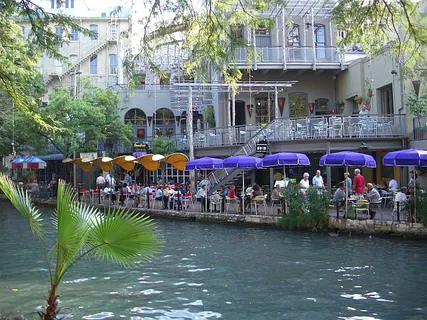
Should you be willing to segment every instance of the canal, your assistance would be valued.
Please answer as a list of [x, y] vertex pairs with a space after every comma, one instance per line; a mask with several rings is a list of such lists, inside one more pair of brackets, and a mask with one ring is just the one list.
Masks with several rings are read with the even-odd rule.
[[[62, 314], [73, 315], [73, 319], [97, 319], [108, 317], [115, 319], [286, 319], [427, 319], [427, 241], [406, 241], [401, 239], [343, 235], [339, 237], [331, 237], [327, 234], [276, 231], [276, 230], [165, 220], [157, 220], [159, 228], [166, 243], [163, 251], [154, 262], [126, 271], [111, 263], [103, 263], [90, 259], [82, 261], [69, 272], [60, 288]], [[6, 202], [0, 202], [0, 314], [22, 314], [28, 319], [36, 319], [36, 315], [29, 313], [44, 303], [47, 287], [47, 272], [39, 250], [24, 218]], [[54, 230], [47, 233], [48, 244], [53, 244]], [[48, 208], [43, 208], [46, 221], [52, 220]]]

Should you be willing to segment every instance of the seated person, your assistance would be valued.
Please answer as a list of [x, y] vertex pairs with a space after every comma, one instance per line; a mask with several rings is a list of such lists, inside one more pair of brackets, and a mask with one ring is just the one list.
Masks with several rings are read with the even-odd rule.
[[111, 187], [107, 186], [103, 189], [103, 191], [104, 193], [109, 196], [110, 200], [112, 205], [115, 205], [117, 198], [117, 197], [114, 191]]
[[228, 193], [228, 197], [231, 199], [233, 199], [237, 198], [236, 192], [235, 189], [235, 185], [231, 185]]
[[158, 187], [155, 193], [155, 200], [158, 201], [162, 201], [163, 196], [162, 187], [163, 186], [158, 186]]
[[369, 213], [371, 217], [373, 220], [376, 214], [376, 211], [372, 210], [377, 208], [381, 203], [380, 204], [380, 199], [381, 197], [378, 191], [374, 188], [372, 183], [368, 183], [367, 186], [367, 192], [366, 197], [370, 204], [369, 205]]
[[280, 199], [284, 197], [282, 193], [280, 192], [281, 188], [280, 184], [276, 185], [271, 194], [271, 200], [274, 201], [280, 201]]
[[406, 187], [402, 187], [399, 192], [395, 195], [394, 202], [395, 206], [394, 204], [393, 212], [396, 212], [397, 210], [397, 202], [399, 202], [399, 212], [402, 213], [407, 209], [407, 206], [406, 206], [408, 198], [407, 193], [407, 189]]
[[248, 200], [246, 204], [245, 202], [245, 207], [246, 209], [250, 208], [251, 202], [253, 200], [258, 196], [262, 196], [263, 194], [262, 190], [259, 185], [255, 184], [252, 187], [252, 193], [250, 194], [249, 201]]
[[340, 205], [344, 205], [345, 203], [346, 194], [345, 191], [346, 187], [344, 183], [342, 182], [341, 181], [338, 185], [338, 187], [334, 194], [333, 198], [333, 202], [336, 203], [338, 203]]
[[398, 189], [398, 183], [394, 178], [393, 176], [390, 176], [390, 179], [388, 185], [388, 189], [391, 191], [397, 191]]
[[29, 193], [34, 194], [40, 193], [38, 192], [40, 191], [39, 184], [38, 185], [37, 180], [34, 180], [32, 181], [27, 184], [27, 188], [29, 189]]

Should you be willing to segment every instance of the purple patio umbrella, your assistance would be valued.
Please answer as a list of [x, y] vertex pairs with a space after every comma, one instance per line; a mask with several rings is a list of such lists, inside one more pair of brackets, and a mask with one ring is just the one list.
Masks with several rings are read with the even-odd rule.
[[386, 166], [427, 166], [427, 151], [423, 150], [415, 149], [406, 149], [387, 153], [383, 158], [383, 164]]
[[[185, 167], [185, 170], [203, 170], [204, 172], [205, 178], [206, 180], [206, 170], [221, 169], [223, 166], [223, 161], [224, 160], [216, 158], [205, 157], [201, 158], [188, 161]], [[207, 212], [208, 193], [208, 189], [206, 186], [205, 203], [205, 208]]]
[[[423, 150], [415, 149], [406, 149], [387, 153], [383, 158], [383, 164], [386, 166], [407, 166], [405, 167], [414, 166], [427, 166], [427, 151]], [[416, 190], [416, 181], [414, 181], [414, 193]], [[416, 210], [414, 217], [416, 220]]]
[[[350, 151], [341, 151], [343, 152], [330, 153], [325, 155], [321, 157], [320, 162], [320, 166], [346, 166], [346, 172], [348, 171], [348, 167], [351, 166], [374, 168], [376, 167], [376, 161], [372, 156], [361, 153], [354, 152]], [[347, 212], [348, 193], [346, 189], [346, 214]]]
[[310, 165], [310, 162], [308, 158], [305, 154], [297, 153], [289, 153], [284, 152], [280, 153], [269, 155], [262, 159], [261, 164], [263, 168], [269, 167], [273, 167], [283, 165], [283, 170], [285, 185], [286, 187], [286, 176], [285, 165]]
[[245, 192], [244, 177], [245, 169], [263, 168], [261, 166], [261, 159], [255, 157], [243, 155], [237, 155], [239, 156], [234, 156], [224, 159], [223, 164], [223, 168], [241, 168], [243, 169], [242, 178], [242, 194], [243, 192], [242, 201], [242, 210], [244, 210], [244, 200]]

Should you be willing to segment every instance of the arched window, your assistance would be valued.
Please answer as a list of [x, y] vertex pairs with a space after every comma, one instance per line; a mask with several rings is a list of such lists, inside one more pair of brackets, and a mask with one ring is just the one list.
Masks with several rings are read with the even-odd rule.
[[308, 115], [307, 102], [307, 94], [302, 92], [296, 93], [290, 93], [289, 96], [290, 116], [291, 117], [300, 117], [304, 116], [304, 117]]
[[255, 101], [256, 103], [255, 107], [256, 121], [257, 124], [265, 124], [269, 123], [273, 118], [274, 120], [274, 111], [275, 106], [273, 97], [275, 97], [268, 94], [260, 94], [255, 97]]
[[135, 108], [130, 110], [125, 114], [124, 121], [127, 124], [136, 125], [143, 126], [141, 125], [146, 125], [146, 115], [143, 110]]
[[161, 108], [156, 111], [155, 116], [153, 121], [154, 125], [154, 131], [155, 129], [154, 135], [159, 136], [163, 135], [166, 136], [170, 136], [174, 134], [175, 130], [175, 119], [174, 114], [170, 109], [166, 108]]

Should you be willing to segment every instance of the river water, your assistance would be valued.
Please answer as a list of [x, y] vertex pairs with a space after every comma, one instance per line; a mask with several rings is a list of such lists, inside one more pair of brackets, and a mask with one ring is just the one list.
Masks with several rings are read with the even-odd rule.
[[[108, 317], [112, 319], [302, 319], [427, 319], [427, 242], [362, 236], [331, 237], [326, 234], [278, 231], [274, 230], [166, 220], [157, 220], [159, 228], [166, 245], [156, 261], [133, 269], [123, 269], [113, 264], [87, 259], [75, 266], [65, 278], [60, 288], [62, 313], [77, 319], [100, 319]], [[42, 305], [47, 288], [47, 272], [41, 254], [24, 218], [6, 202], [0, 202], [0, 313], [22, 314], [28, 319], [36, 318], [31, 311]], [[53, 243], [54, 229], [46, 233], [49, 244]], [[47, 221], [51, 220], [48, 207], [43, 209]]]

